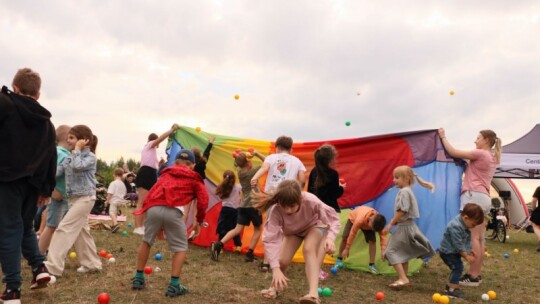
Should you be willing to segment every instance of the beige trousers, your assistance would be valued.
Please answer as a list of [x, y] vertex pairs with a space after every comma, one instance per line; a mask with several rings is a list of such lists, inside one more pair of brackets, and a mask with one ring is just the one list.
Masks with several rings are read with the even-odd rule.
[[45, 264], [51, 274], [57, 276], [61, 276], [64, 269], [66, 256], [71, 247], [74, 246], [79, 263], [90, 270], [101, 269], [102, 264], [97, 254], [96, 246], [88, 224], [88, 216], [94, 205], [95, 201], [95, 196], [79, 196], [69, 198], [68, 203], [69, 209], [57, 228], [52, 238], [46, 263]]

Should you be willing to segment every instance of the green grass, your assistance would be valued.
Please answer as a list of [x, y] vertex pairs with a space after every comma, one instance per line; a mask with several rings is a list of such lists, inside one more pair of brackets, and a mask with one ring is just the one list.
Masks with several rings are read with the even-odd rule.
[[[105, 292], [110, 294], [112, 303], [296, 303], [299, 297], [307, 293], [303, 264], [293, 264], [287, 273], [291, 281], [290, 286], [276, 301], [263, 299], [260, 295], [260, 290], [267, 287], [271, 280], [271, 275], [257, 271], [257, 263], [245, 263], [242, 255], [227, 252], [221, 255], [218, 263], [211, 261], [208, 249], [190, 245], [187, 263], [184, 268], [181, 280], [190, 290], [189, 294], [176, 299], [168, 299], [164, 295], [169, 279], [171, 256], [165, 241], [157, 241], [153, 248], [148, 265], [158, 266], [163, 270], [147, 276], [147, 288], [141, 291], [132, 291], [130, 282], [135, 270], [136, 250], [141, 240], [139, 236], [131, 234], [132, 228], [125, 228], [131, 233], [124, 237], [120, 232], [114, 235], [107, 231], [93, 231], [98, 251], [104, 249], [114, 254], [117, 263], [109, 264], [104, 261], [102, 273], [86, 274], [76, 273], [77, 263], [68, 259], [63, 277], [59, 278], [56, 284], [46, 289], [31, 291], [29, 285], [31, 274], [27, 266], [24, 267], [23, 303], [97, 303], [98, 293]], [[537, 241], [533, 233], [509, 231], [510, 237], [505, 244], [494, 241], [486, 241], [491, 256], [485, 260], [483, 275], [484, 283], [479, 287], [464, 287], [466, 301], [453, 300], [451, 303], [463, 302], [480, 303], [482, 294], [490, 290], [497, 291], [497, 303], [539, 303], [537, 292], [540, 279], [538, 263], [540, 256], [536, 251]], [[379, 291], [384, 292], [386, 298], [380, 303], [431, 303], [431, 295], [436, 292], [442, 292], [447, 281], [449, 271], [438, 255], [411, 278], [412, 287], [396, 292], [386, 286], [396, 278], [389, 276], [377, 276], [367, 273], [344, 270], [340, 270], [336, 276], [330, 275], [328, 280], [321, 282], [321, 287], [331, 287], [334, 295], [323, 299], [323, 303], [376, 303], [375, 294]], [[163, 254], [164, 259], [156, 262], [152, 256], [159, 251]], [[511, 255], [509, 259], [502, 258], [505, 251]], [[519, 248], [519, 253], [513, 253], [514, 248]], [[324, 266], [327, 272], [330, 266]]]

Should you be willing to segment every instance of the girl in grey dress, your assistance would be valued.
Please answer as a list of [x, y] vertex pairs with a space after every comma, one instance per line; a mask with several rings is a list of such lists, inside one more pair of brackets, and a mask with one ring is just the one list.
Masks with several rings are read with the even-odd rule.
[[434, 255], [435, 253], [428, 240], [413, 221], [414, 218], [419, 218], [419, 211], [416, 199], [411, 187], [416, 179], [420, 185], [433, 191], [434, 185], [421, 179], [409, 166], [401, 166], [394, 169], [393, 173], [394, 177], [393, 181], [397, 188], [401, 188], [396, 197], [394, 210], [395, 214], [383, 233], [388, 233], [392, 226], [397, 226], [395, 231], [389, 241], [383, 256], [395, 269], [398, 275], [398, 280], [389, 285], [390, 288], [399, 289], [403, 287], [410, 286], [410, 282], [407, 276], [408, 268], [408, 261], [415, 258], [419, 258], [423, 259]]

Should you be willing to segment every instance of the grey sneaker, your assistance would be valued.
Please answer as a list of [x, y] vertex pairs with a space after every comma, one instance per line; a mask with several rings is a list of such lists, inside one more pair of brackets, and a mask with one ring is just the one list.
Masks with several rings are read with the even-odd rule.
[[446, 295], [451, 298], [455, 298], [462, 299], [464, 298], [464, 294], [463, 291], [458, 288], [453, 289], [455, 290], [450, 291], [449, 287], [447, 284], [445, 291]]
[[116, 233], [119, 229], [120, 228], [119, 224], [115, 224], [117, 225], [113, 225], [111, 228], [111, 233]]
[[370, 265], [369, 268], [371, 273], [375, 274], [379, 274], [378, 270], [375, 265]]

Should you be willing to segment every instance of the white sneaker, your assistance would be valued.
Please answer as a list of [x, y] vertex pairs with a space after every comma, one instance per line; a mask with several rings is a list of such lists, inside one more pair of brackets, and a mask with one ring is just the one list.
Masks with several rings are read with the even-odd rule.
[[143, 236], [144, 234], [144, 226], [142, 227], [138, 227], [134, 229], [133, 233], [136, 234]]
[[77, 270], [77, 272], [81, 273], [98, 272], [102, 270], [102, 268], [103, 267], [99, 266], [98, 267], [94, 269], [90, 269], [84, 266], [80, 266]]

